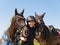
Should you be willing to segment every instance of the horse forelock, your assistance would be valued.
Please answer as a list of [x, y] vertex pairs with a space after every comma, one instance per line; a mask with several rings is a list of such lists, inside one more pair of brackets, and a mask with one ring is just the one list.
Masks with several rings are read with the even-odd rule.
[[25, 19], [24, 16], [20, 16], [16, 15], [15, 18], [15, 19], [18, 18]]

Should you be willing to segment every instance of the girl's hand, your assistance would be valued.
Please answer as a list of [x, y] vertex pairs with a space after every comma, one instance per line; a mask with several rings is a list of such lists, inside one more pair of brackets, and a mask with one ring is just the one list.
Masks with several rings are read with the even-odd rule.
[[23, 37], [21, 37], [19, 38], [23, 41], [27, 41], [27, 38]]

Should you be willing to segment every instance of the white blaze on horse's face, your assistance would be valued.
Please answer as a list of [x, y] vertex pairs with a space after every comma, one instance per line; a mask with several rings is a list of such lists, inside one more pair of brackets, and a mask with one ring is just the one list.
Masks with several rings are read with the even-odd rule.
[[41, 34], [41, 32], [38, 32], [39, 37]]
[[40, 23], [40, 20], [38, 20], [38, 23]]

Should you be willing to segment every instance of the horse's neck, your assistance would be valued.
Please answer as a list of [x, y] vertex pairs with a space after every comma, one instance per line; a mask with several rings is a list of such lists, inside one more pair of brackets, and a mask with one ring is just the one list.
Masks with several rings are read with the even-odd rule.
[[51, 41], [54, 37], [52, 33], [51, 33], [46, 25], [44, 27], [44, 33], [46, 41], [52, 42]]
[[37, 26], [42, 29], [43, 27], [44, 29], [45, 25], [44, 23], [40, 24]]

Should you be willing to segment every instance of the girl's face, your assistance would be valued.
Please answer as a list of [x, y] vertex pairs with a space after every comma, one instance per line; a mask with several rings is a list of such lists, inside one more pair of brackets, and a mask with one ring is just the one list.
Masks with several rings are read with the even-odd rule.
[[30, 27], [34, 27], [35, 25], [35, 21], [29, 21], [28, 24]]

